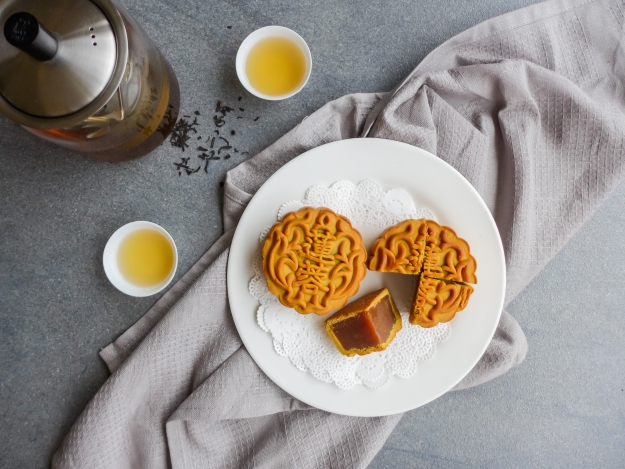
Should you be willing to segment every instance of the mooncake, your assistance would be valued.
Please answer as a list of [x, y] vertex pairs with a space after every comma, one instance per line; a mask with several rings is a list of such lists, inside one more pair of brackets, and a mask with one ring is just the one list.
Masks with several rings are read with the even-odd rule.
[[347, 218], [326, 208], [304, 207], [298, 211], [289, 213], [279, 222], [272, 227], [263, 245], [262, 254], [263, 260], [262, 265], [269, 289], [283, 305], [293, 308], [299, 313], [324, 315], [345, 305], [350, 297], [358, 291], [360, 283], [366, 274], [366, 266], [367, 252], [362, 243], [362, 237]]
[[439, 225], [436, 221], [423, 219], [416, 220], [410, 219], [388, 228], [374, 244], [368, 264], [369, 270], [413, 275], [417, 278], [412, 311], [409, 319], [411, 323], [425, 327], [432, 327], [441, 322], [448, 322], [465, 307], [473, 290], [472, 284], [477, 284], [476, 270], [477, 262], [470, 252], [469, 244], [457, 235], [452, 228]]
[[401, 317], [395, 305], [388, 289], [384, 288], [368, 294], [344, 307], [325, 321], [325, 329], [331, 339], [341, 353], [348, 356], [363, 355], [384, 350], [392, 341], [402, 326]]

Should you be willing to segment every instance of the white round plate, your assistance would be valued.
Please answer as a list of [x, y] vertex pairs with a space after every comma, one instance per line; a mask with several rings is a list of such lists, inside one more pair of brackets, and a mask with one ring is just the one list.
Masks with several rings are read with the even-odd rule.
[[[464, 177], [448, 164], [426, 151], [404, 143], [381, 139], [364, 138], [344, 140], [317, 147], [290, 161], [269, 178], [249, 203], [237, 227], [230, 250], [227, 275], [228, 296], [234, 321], [240, 336], [250, 355], [271, 380], [288, 393], [306, 403], [320, 409], [339, 414], [364, 417], [389, 415], [411, 410], [432, 401], [452, 388], [469, 372], [482, 356], [496, 329], [503, 306], [505, 290], [505, 264], [503, 248], [495, 222], [481, 197]], [[288, 359], [277, 354], [273, 348], [272, 336], [261, 329], [256, 320], [259, 302], [249, 294], [248, 285], [254, 275], [253, 258], [260, 247], [259, 236], [263, 229], [275, 223], [278, 210], [285, 202], [303, 199], [308, 188], [316, 184], [329, 186], [340, 180], [348, 180], [356, 184], [367, 179], [378, 181], [384, 190], [402, 188], [410, 194], [417, 208], [428, 208], [434, 213], [439, 223], [452, 227], [458, 235], [467, 240], [476, 259], [478, 283], [467, 307], [451, 321], [451, 333], [448, 339], [438, 344], [434, 357], [420, 364], [415, 374], [406, 380], [395, 376], [380, 390], [358, 385], [348, 390], [342, 390], [332, 383], [325, 383], [298, 369]], [[359, 294], [368, 293], [361, 288]], [[405, 323], [403, 327], [416, 327]]]

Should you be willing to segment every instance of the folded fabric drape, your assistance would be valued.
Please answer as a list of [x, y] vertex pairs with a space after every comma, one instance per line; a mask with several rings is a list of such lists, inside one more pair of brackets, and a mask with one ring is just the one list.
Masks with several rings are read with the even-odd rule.
[[[366, 468], [402, 415], [374, 418], [356, 418], [331, 414], [309, 407], [278, 388], [258, 368], [240, 342], [229, 311], [225, 280], [229, 244], [238, 219], [256, 190], [282, 165], [309, 149], [344, 138], [375, 137], [402, 141], [432, 152], [460, 171], [477, 188], [495, 217], [504, 244], [508, 271], [506, 304], [524, 288], [625, 177], [625, 56], [622, 45], [625, 6], [619, 0], [575, 1], [558, 0], [535, 5], [486, 22], [460, 34], [433, 51], [393, 92], [382, 94], [352, 94], [327, 104], [266, 150], [227, 173], [224, 202], [224, 235], [174, 287], [136, 324], [101, 353], [113, 373], [80, 416], [52, 460], [55, 468], [347, 468]], [[523, 360], [528, 346], [519, 324], [504, 311], [497, 331], [483, 358], [456, 389], [474, 386], [502, 374]]]

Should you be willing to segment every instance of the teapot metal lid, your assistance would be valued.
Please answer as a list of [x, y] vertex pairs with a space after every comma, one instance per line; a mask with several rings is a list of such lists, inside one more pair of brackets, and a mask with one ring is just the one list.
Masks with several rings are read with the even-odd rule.
[[119, 11], [110, 0], [0, 0], [0, 112], [21, 125], [37, 128], [63, 128], [76, 124], [93, 115], [111, 99], [120, 83], [128, 57], [128, 42], [125, 27]]

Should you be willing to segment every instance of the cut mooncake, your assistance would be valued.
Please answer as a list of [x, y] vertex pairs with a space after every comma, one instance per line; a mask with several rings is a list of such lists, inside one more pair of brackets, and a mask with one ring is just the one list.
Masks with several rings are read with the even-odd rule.
[[342, 354], [348, 356], [363, 355], [384, 350], [392, 341], [402, 326], [401, 317], [395, 305], [388, 289], [384, 288], [368, 294], [344, 307], [325, 321], [325, 328], [330, 338]]
[[441, 322], [450, 321], [458, 311], [464, 309], [473, 291], [471, 284], [477, 284], [476, 270], [477, 262], [470, 252], [469, 244], [457, 235], [452, 228], [440, 225], [432, 220], [421, 219], [417, 220], [407, 220], [387, 229], [374, 244], [368, 265], [370, 270], [415, 275], [416, 279], [415, 296], [409, 322], [424, 327], [432, 327]]
[[269, 289], [283, 305], [293, 308], [299, 313], [324, 315], [345, 305], [350, 297], [358, 291], [360, 283], [366, 274], [366, 266], [367, 252], [362, 243], [362, 237], [347, 218], [325, 208], [304, 207], [298, 211], [289, 213], [271, 228], [262, 250], [262, 265]]

